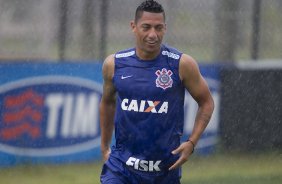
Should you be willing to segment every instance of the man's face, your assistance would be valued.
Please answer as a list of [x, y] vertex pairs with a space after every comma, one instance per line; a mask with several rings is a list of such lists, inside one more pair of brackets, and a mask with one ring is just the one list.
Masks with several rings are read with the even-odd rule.
[[166, 30], [166, 25], [164, 21], [164, 17], [162, 13], [157, 13], [143, 12], [142, 16], [137, 20], [137, 22], [132, 21], [131, 23], [132, 31], [134, 32], [136, 39], [137, 49], [139, 49], [143, 52], [148, 54], [153, 53], [159, 52], [161, 43]]

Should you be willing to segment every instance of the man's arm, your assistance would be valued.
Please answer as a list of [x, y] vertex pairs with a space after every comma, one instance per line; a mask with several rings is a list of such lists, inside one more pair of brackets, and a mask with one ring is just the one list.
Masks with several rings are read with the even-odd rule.
[[213, 100], [207, 84], [203, 77], [202, 77], [200, 73], [199, 68], [195, 60], [191, 57], [185, 54], [183, 54], [180, 61], [179, 72], [180, 77], [185, 87], [197, 103], [198, 105], [198, 109], [194, 125], [193, 130], [190, 136], [189, 141], [182, 143], [177, 149], [172, 152], [174, 154], [180, 154], [180, 157], [173, 166], [170, 167], [170, 169], [174, 169], [180, 166], [188, 160], [188, 158], [192, 152], [199, 139], [209, 122], [214, 108], [214, 102]]
[[115, 56], [111, 55], [105, 59], [103, 66], [103, 81], [104, 79], [103, 88], [103, 93], [102, 98], [100, 104], [100, 116], [101, 138], [101, 150], [104, 162], [108, 159], [110, 152], [110, 147], [114, 125], [115, 105], [116, 101], [115, 96], [115, 89], [112, 80], [114, 73], [114, 57]]

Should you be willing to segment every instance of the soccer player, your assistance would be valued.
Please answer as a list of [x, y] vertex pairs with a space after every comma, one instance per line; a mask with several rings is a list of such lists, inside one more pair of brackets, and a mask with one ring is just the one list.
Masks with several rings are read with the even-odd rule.
[[[136, 39], [136, 43], [135, 47], [121, 51], [107, 57], [104, 62], [103, 67], [103, 76], [104, 80], [103, 89], [103, 93], [100, 105], [101, 149], [104, 163], [101, 175], [101, 183], [106, 184], [174, 184], [180, 183], [181, 173], [180, 166], [187, 161], [211, 117], [214, 107], [214, 103], [207, 84], [201, 75], [197, 64], [192, 57], [162, 43], [162, 39], [166, 32], [165, 13], [162, 6], [158, 2], [151, 0], [147, 0], [139, 5], [136, 10], [135, 18], [131, 23], [131, 27]], [[184, 102], [185, 90], [187, 90], [198, 104], [198, 109], [192, 133], [186, 142], [181, 143], [180, 140], [183, 132], [184, 116]], [[115, 144], [110, 148], [112, 137], [113, 129], [115, 129]]]

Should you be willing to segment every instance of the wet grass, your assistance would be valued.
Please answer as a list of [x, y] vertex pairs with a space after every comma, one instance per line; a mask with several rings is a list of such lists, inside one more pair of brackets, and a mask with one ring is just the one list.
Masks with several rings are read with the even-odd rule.
[[[191, 183], [196, 184], [245, 184], [278, 184], [282, 183], [282, 154], [278, 152], [274, 153], [249, 155], [241, 154], [216, 154], [212, 156], [203, 157], [195, 156], [191, 157], [189, 161], [184, 165], [183, 170], [182, 184], [187, 184]], [[82, 164], [52, 165], [39, 165], [35, 166], [27, 165], [8, 168], [0, 168], [0, 183], [11, 184], [98, 184], [99, 182], [100, 169], [102, 164], [101, 162], [94, 162], [96, 163]]]
[[183, 174], [182, 183], [184, 184], [188, 183], [199, 184], [231, 184], [235, 183], [246, 184], [275, 184], [282, 183], [282, 154], [278, 153], [264, 154], [260, 153], [255, 155], [231, 154], [218, 155], [207, 157], [202, 158], [202, 157], [191, 159], [185, 165], [183, 169]]

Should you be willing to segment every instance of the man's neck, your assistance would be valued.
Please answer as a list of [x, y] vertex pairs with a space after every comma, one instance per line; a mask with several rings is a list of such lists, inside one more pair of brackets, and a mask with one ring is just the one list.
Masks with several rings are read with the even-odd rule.
[[140, 58], [142, 60], [152, 60], [156, 58], [159, 54], [161, 49], [160, 49], [156, 52], [145, 52], [141, 50], [136, 48], [136, 53], [139, 59]]

